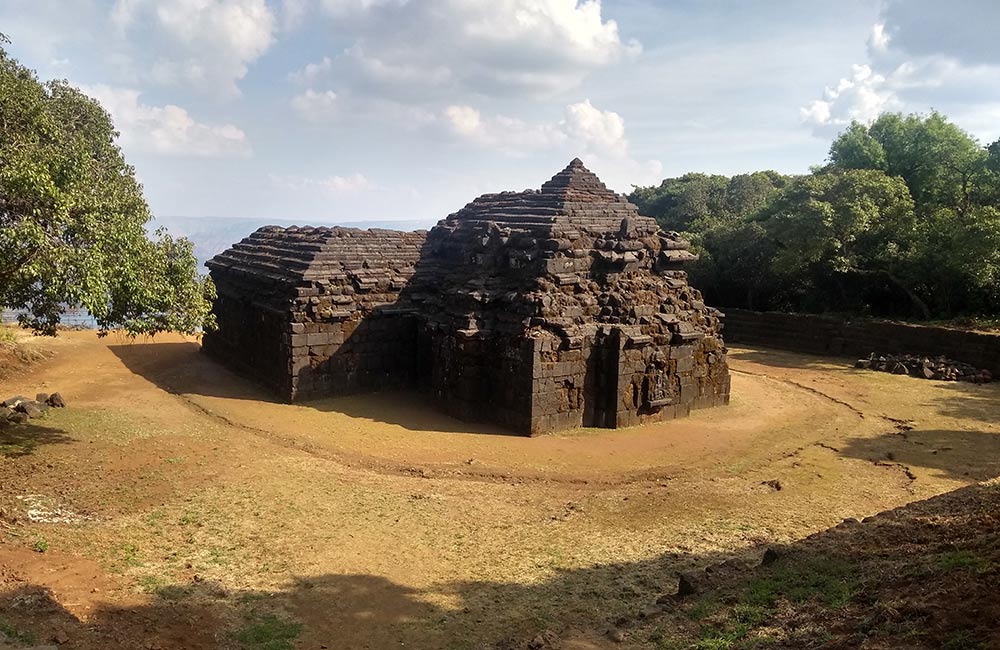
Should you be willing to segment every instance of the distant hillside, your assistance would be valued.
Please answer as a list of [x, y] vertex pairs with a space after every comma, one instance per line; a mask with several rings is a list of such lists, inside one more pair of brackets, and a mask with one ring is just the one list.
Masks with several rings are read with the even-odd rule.
[[147, 225], [151, 231], [164, 226], [173, 236], [185, 237], [194, 243], [194, 252], [201, 266], [209, 259], [247, 236], [258, 228], [266, 225], [289, 226], [298, 225], [329, 226], [338, 225], [363, 229], [372, 228], [383, 228], [399, 230], [412, 230], [432, 227], [435, 222], [430, 220], [410, 220], [390, 221], [380, 220], [349, 222], [252, 218], [194, 217], [158, 216]]

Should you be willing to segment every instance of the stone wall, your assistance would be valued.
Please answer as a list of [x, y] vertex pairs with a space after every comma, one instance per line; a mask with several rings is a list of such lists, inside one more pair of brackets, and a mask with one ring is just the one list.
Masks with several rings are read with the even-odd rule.
[[863, 320], [850, 321], [823, 316], [728, 309], [726, 313], [724, 332], [728, 343], [755, 345], [815, 354], [856, 358], [866, 357], [873, 352], [884, 354], [908, 353], [924, 356], [944, 356], [989, 370], [996, 376], [1000, 376], [1000, 334], [979, 333], [947, 328]]

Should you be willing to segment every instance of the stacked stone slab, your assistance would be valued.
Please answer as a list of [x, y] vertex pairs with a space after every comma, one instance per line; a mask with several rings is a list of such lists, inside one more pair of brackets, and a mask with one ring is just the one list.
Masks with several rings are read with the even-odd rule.
[[[208, 263], [220, 293], [216, 308], [219, 330], [205, 335], [205, 348], [219, 358], [264, 378], [288, 400], [412, 385], [423, 389], [441, 409], [463, 419], [491, 421], [528, 435], [580, 426], [617, 427], [687, 415], [691, 409], [728, 403], [730, 385], [719, 312], [705, 305], [698, 291], [689, 286], [682, 264], [695, 258], [677, 234], [660, 232], [655, 222], [608, 188], [577, 159], [538, 190], [484, 195], [442, 221], [427, 234], [337, 229], [262, 229]], [[261, 332], [235, 332], [247, 323], [261, 323]], [[247, 355], [246, 345], [259, 350]]]

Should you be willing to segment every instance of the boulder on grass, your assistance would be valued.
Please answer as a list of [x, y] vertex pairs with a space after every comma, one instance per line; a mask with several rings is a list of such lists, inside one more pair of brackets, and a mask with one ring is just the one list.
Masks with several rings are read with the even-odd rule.
[[36, 418], [42, 416], [47, 409], [47, 405], [31, 400], [24, 400], [26, 401], [19, 402], [15, 408], [15, 410], [26, 415], [30, 418]]
[[24, 424], [29, 420], [28, 415], [22, 412], [16, 411], [10, 414], [7, 418], [8, 421], [14, 424]]
[[56, 392], [48, 396], [47, 400], [45, 400], [48, 405], [54, 408], [65, 408], [65, 403], [60, 393]]

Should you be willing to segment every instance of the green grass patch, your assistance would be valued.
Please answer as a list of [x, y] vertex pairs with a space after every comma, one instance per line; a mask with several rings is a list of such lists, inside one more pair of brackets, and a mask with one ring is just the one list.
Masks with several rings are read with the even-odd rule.
[[293, 642], [301, 633], [303, 627], [301, 623], [288, 620], [272, 614], [268, 614], [249, 620], [244, 627], [237, 631], [236, 638], [240, 645], [241, 650], [293, 650], [294, 646]]
[[935, 566], [943, 570], [949, 571], [954, 570], [969, 570], [979, 573], [984, 573], [991, 568], [990, 562], [986, 559], [972, 552], [964, 550], [959, 550], [940, 554], [934, 558], [934, 562]]
[[952, 634], [944, 640], [941, 646], [942, 650], [986, 650], [987, 646], [984, 642], [971, 632], [967, 630], [961, 630]]
[[717, 598], [713, 596], [707, 596], [694, 603], [686, 612], [687, 616], [692, 620], [699, 621], [712, 615], [719, 609], [721, 605]]
[[49, 548], [49, 542], [43, 537], [39, 537], [36, 541], [33, 546], [33, 550], [39, 553], [45, 553]]
[[138, 567], [143, 564], [140, 553], [140, 549], [136, 544], [129, 543], [118, 546], [118, 561], [125, 567]]
[[0, 634], [2, 634], [12, 641], [25, 644], [34, 644], [36, 640], [35, 635], [29, 631], [21, 630], [15, 627], [11, 624], [1, 619], [0, 620]]
[[778, 563], [764, 570], [766, 574], [750, 582], [744, 602], [750, 605], [771, 608], [780, 598], [793, 603], [800, 603], [815, 600], [829, 607], [838, 608], [845, 606], [856, 594], [858, 587], [855, 568], [849, 563], [842, 560], [827, 558], [810, 558]]
[[848, 604], [858, 591], [859, 581], [854, 577], [857, 573], [855, 567], [846, 561], [830, 558], [813, 557], [786, 559], [758, 571], [758, 575], [747, 582], [733, 594], [732, 606], [720, 603], [718, 594], [708, 594], [691, 604], [686, 613], [691, 620], [702, 622], [696, 639], [680, 639], [661, 630], [656, 646], [663, 649], [710, 650], [747, 650], [766, 647], [775, 640], [757, 632], [774, 614], [779, 601], [793, 604], [816, 603], [832, 608], [840, 608]]
[[29, 455], [35, 450], [38, 445], [36, 441], [32, 440], [22, 440], [24, 441], [0, 443], [0, 456], [8, 458], [16, 458]]
[[14, 329], [8, 326], [4, 325], [0, 327], [0, 343], [14, 344], [18, 341]]
[[139, 584], [141, 588], [145, 593], [154, 594], [164, 586], [164, 582], [160, 577], [152, 575], [144, 575], [139, 580]]

